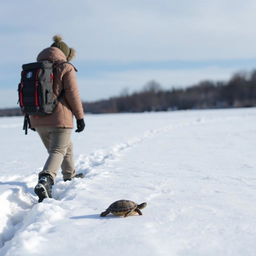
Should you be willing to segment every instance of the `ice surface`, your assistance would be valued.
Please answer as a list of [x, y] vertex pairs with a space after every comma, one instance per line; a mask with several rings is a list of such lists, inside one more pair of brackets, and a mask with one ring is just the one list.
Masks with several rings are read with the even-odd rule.
[[[42, 169], [47, 153], [35, 132], [30, 131], [28, 136], [23, 135], [22, 126], [22, 118], [0, 118], [1, 153], [0, 166], [0, 256], [61, 255], [107, 255], [142, 255], [149, 256], [165, 255], [196, 256], [209, 255], [256, 256], [256, 203], [256, 163], [255, 152], [256, 130], [256, 108], [249, 109], [185, 111], [161, 113], [90, 115], [86, 116], [86, 128], [84, 133], [74, 133], [73, 138], [77, 171], [85, 174], [86, 178], [63, 182], [60, 171], [53, 192], [53, 199], [46, 199], [39, 205], [33, 189], [37, 181], [37, 173]], [[101, 219], [98, 215], [117, 199], [129, 199], [139, 203], [146, 201], [149, 205], [142, 210], [144, 216], [135, 216], [124, 218], [111, 215]]]

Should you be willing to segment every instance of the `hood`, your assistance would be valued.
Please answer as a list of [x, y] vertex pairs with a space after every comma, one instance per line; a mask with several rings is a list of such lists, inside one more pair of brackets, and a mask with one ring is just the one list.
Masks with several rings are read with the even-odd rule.
[[37, 61], [41, 61], [46, 60], [54, 62], [62, 61], [67, 61], [67, 59], [64, 53], [59, 49], [55, 47], [50, 47], [41, 51], [37, 57]]

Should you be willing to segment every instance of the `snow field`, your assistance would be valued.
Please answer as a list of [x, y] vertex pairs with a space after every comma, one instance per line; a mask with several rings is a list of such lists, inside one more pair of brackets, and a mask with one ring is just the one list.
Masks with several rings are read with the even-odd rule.
[[[37, 174], [44, 162], [46, 155], [35, 133], [23, 137], [18, 124], [23, 120], [19, 118], [7, 118], [0, 120], [0, 127], [3, 141], [8, 140], [7, 148], [3, 152], [0, 174], [0, 204], [2, 209], [0, 213], [0, 255], [14, 256], [45, 255], [115, 255], [132, 255], [255, 255], [256, 222], [255, 218], [256, 208], [254, 204], [256, 184], [254, 147], [256, 124], [255, 117], [256, 109], [240, 109], [236, 110], [193, 111], [161, 113], [87, 116], [87, 129], [84, 134], [74, 134], [77, 170], [86, 174], [86, 178], [63, 182], [59, 174], [54, 187], [54, 199], [48, 199], [39, 205], [33, 191], [37, 178]], [[139, 203], [146, 201], [148, 205], [143, 211], [143, 216], [120, 218], [110, 215], [104, 218], [99, 217], [100, 213], [107, 208], [109, 204], [118, 199], [130, 199]], [[21, 142], [22, 146], [11, 141], [10, 137]], [[34, 154], [33, 161], [29, 158], [32, 150]], [[6, 153], [15, 151], [15, 156]]]

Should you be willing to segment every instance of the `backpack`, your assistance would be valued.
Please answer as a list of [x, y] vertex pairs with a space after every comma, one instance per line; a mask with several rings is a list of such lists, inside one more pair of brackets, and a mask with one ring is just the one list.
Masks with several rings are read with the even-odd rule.
[[58, 100], [63, 93], [57, 98], [54, 94], [53, 89], [54, 75], [56, 66], [64, 63], [58, 63], [58, 64], [48, 61], [43, 61], [41, 62], [36, 62], [22, 65], [21, 80], [18, 86], [18, 100], [21, 110], [25, 116], [23, 129], [25, 130], [25, 134], [27, 134], [27, 127], [31, 128], [29, 117], [29, 115], [43, 116], [47, 115], [52, 114], [58, 102]]

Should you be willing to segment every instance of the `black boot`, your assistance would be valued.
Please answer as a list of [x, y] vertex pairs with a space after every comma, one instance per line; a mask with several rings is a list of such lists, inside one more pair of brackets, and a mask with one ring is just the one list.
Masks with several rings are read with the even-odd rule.
[[74, 178], [83, 178], [86, 176], [82, 173], [76, 173], [78, 174], [74, 174], [76, 175], [71, 178], [62, 179], [66, 182], [67, 181], [69, 181]]
[[44, 175], [40, 177], [37, 185], [35, 186], [34, 191], [37, 195], [39, 198], [38, 202], [42, 202], [45, 198], [52, 198], [52, 190], [53, 180], [50, 175]]

